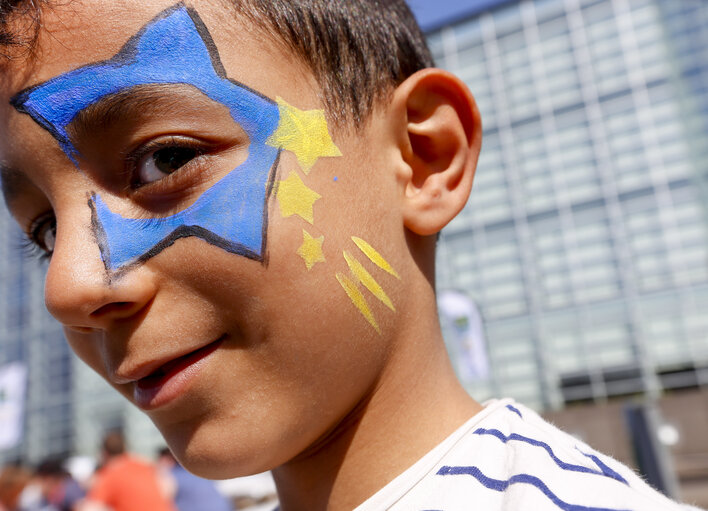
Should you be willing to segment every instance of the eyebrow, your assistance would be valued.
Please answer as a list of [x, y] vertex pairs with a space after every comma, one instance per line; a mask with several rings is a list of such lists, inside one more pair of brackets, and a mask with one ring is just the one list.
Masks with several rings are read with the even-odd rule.
[[180, 110], [185, 101], [189, 101], [192, 105], [202, 103], [204, 108], [213, 107], [214, 103], [211, 99], [202, 94], [198, 89], [186, 84], [174, 83], [176, 84], [152, 84], [135, 86], [104, 97], [98, 101], [78, 112], [67, 127], [67, 132], [72, 139], [80, 139], [106, 129], [113, 124], [136, 119], [148, 112], [152, 113], [158, 109], [162, 115], [169, 116]]

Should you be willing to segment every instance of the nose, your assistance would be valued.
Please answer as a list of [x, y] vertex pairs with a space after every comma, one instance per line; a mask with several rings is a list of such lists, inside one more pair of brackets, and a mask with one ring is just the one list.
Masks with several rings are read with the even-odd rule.
[[89, 223], [82, 223], [80, 228], [75, 228], [68, 220], [63, 224], [58, 217], [55, 247], [50, 261], [45, 284], [45, 303], [50, 313], [66, 327], [80, 331], [91, 330], [107, 330], [118, 320], [126, 320], [136, 315], [150, 303], [155, 294], [154, 280], [146, 268], [137, 268], [118, 277], [110, 275], [105, 268], [95, 236]]

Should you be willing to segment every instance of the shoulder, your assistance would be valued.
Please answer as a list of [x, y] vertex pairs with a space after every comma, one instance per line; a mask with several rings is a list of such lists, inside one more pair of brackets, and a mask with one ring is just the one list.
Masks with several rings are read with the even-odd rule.
[[541, 419], [535, 412], [508, 399], [489, 403], [486, 408], [453, 435], [458, 435], [455, 439], [417, 481], [413, 482], [389, 509], [410, 509], [415, 508], [457, 510], [468, 509], [472, 501], [479, 509], [500, 510], [532, 509], [539, 510], [569, 510], [574, 509], [614, 511], [625, 510], [677, 510], [684, 509], [651, 488], [630, 469], [609, 457], [595, 451], [585, 444]]

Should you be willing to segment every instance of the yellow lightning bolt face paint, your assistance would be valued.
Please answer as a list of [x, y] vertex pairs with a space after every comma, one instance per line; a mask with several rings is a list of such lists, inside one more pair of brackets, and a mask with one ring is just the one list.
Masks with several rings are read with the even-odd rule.
[[277, 196], [281, 213], [283, 217], [289, 217], [293, 215], [297, 215], [312, 225], [314, 221], [313, 205], [316, 201], [321, 198], [321, 195], [306, 186], [296, 172], [291, 172], [285, 180], [278, 181]]
[[390, 309], [395, 312], [395, 307], [390, 299], [383, 289], [370, 273], [365, 269], [361, 263], [345, 250], [343, 255], [353, 275], [378, 299]]
[[357, 286], [355, 282], [350, 279], [345, 275], [337, 272], [336, 277], [342, 287], [352, 302], [365, 318], [380, 335], [381, 333], [380, 328], [368, 305], [367, 301]]
[[357, 237], [352, 237], [351, 239], [364, 254], [375, 264], [380, 268], [400, 280], [400, 277], [394, 269], [383, 257], [379, 252], [372, 247], [369, 243], [362, 239]]
[[334, 143], [331, 138], [323, 110], [301, 110], [290, 105], [278, 96], [276, 100], [280, 114], [280, 120], [277, 130], [267, 139], [266, 144], [275, 147], [282, 148], [293, 153], [296, 157], [305, 174], [308, 175], [312, 167], [320, 157], [335, 157], [343, 155]]
[[314, 239], [307, 231], [303, 229], [303, 244], [298, 248], [297, 252], [303, 259], [308, 270], [309, 270], [318, 262], [325, 262], [325, 258], [322, 251], [322, 245], [324, 241], [324, 235]]

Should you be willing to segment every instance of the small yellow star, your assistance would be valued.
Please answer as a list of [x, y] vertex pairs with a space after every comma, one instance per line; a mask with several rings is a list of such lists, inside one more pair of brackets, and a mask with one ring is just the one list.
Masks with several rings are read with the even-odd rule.
[[277, 195], [281, 213], [283, 217], [289, 217], [293, 215], [297, 215], [312, 225], [314, 220], [313, 211], [314, 202], [321, 198], [321, 195], [306, 186], [296, 172], [291, 172], [287, 178], [278, 182]]
[[322, 251], [322, 246], [324, 239], [324, 235], [314, 239], [307, 231], [303, 229], [303, 244], [298, 248], [297, 252], [303, 259], [309, 271], [317, 262], [325, 262], [325, 258]]
[[310, 110], [304, 111], [290, 105], [281, 98], [277, 97], [280, 119], [277, 130], [270, 136], [266, 143], [271, 146], [284, 149], [294, 153], [305, 174], [308, 175], [313, 165], [319, 157], [342, 156], [341, 152], [333, 142], [330, 136], [323, 110]]

